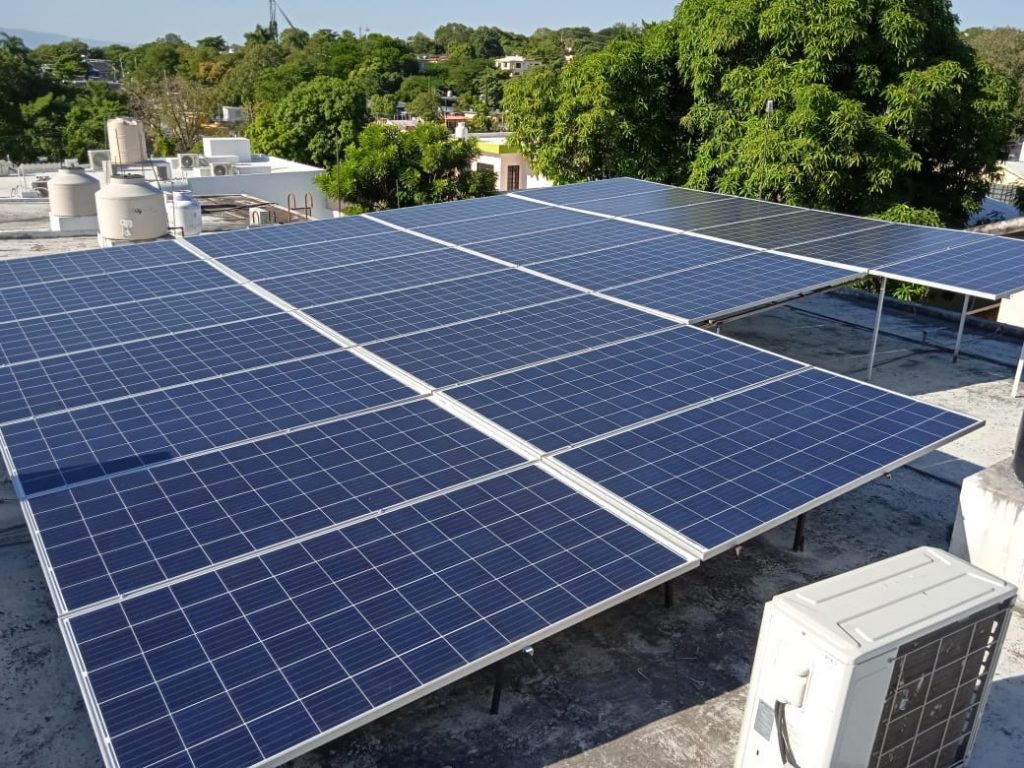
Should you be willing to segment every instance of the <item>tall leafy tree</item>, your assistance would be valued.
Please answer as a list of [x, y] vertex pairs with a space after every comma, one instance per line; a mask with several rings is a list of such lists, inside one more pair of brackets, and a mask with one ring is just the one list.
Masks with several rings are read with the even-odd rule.
[[320, 76], [300, 85], [272, 107], [258, 113], [248, 132], [256, 150], [311, 164], [328, 167], [338, 162], [346, 147], [352, 142], [369, 119], [366, 94], [351, 83], [337, 78]]
[[452, 139], [444, 125], [424, 123], [411, 131], [403, 131], [396, 127], [377, 124], [366, 126], [356, 142], [347, 149], [344, 161], [317, 179], [317, 184], [328, 196], [346, 201], [346, 211], [353, 213], [475, 197], [494, 193], [496, 180], [491, 170], [470, 171], [470, 164], [479, 153], [474, 139]]
[[946, 224], [959, 225], [976, 208], [1008, 136], [1013, 95], [1009, 82], [982, 64], [960, 36], [948, 0], [759, 0], [682, 0], [675, 13], [679, 44], [679, 68], [684, 85], [693, 92], [693, 103], [681, 122], [698, 147], [688, 183], [698, 187], [856, 213], [874, 213], [900, 203], [935, 211]]
[[87, 150], [106, 146], [105, 126], [107, 120], [126, 113], [128, 103], [122, 92], [109, 90], [104, 84], [95, 83], [88, 86], [78, 95], [68, 111], [63, 129], [63, 136], [65, 151], [68, 156], [85, 159]]
[[1018, 135], [1024, 135], [1024, 30], [1011, 27], [1001, 27], [990, 29], [974, 27], [964, 31], [964, 38], [976, 51], [981, 59], [994, 69], [1008, 77], [1017, 86], [1017, 103], [1013, 113], [1014, 129]]
[[641, 37], [613, 41], [605, 50], [568, 63], [560, 73], [549, 67], [537, 67], [507, 82], [503, 104], [506, 122], [512, 131], [515, 142], [530, 157], [535, 169], [558, 183], [626, 175], [676, 183], [684, 181], [691, 150], [679, 126], [679, 118], [689, 104], [689, 94], [682, 86], [678, 72], [674, 29], [668, 24], [650, 26]]

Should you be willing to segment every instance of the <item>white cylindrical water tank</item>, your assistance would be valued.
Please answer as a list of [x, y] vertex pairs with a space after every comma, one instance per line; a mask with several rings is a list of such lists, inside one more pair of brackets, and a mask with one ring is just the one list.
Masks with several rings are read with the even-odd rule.
[[108, 143], [111, 154], [111, 163], [118, 165], [126, 165], [142, 163], [146, 160], [147, 156], [145, 134], [141, 121], [129, 118], [118, 117], [106, 121]]
[[168, 234], [167, 217], [163, 203], [163, 194], [140, 177], [112, 177], [107, 185], [95, 194], [100, 237], [115, 241], [137, 241], [152, 240]]
[[100, 186], [100, 182], [79, 168], [61, 168], [49, 180], [47, 184], [51, 212], [57, 217], [87, 217], [96, 216], [96, 202], [95, 195]]
[[201, 206], [194, 198], [191, 190], [175, 190], [165, 198], [165, 206], [168, 223], [172, 234], [187, 237], [200, 234], [202, 230], [202, 219]]

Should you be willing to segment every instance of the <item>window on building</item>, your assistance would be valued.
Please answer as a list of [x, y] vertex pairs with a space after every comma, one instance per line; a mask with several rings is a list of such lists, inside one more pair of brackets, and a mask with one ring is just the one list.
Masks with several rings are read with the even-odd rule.
[[516, 165], [508, 166], [507, 173], [507, 191], [515, 191], [520, 189], [520, 166]]

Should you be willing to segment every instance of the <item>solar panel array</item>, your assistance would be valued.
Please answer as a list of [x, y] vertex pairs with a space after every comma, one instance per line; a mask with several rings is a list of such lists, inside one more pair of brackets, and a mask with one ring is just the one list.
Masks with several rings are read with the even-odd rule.
[[631, 179], [610, 180], [519, 192], [515, 197], [533, 200], [548, 206], [657, 227], [661, 229], [723, 240], [752, 249], [766, 249], [825, 263], [835, 268], [855, 270], [989, 299], [1003, 298], [1024, 289], [1024, 252], [1018, 240], [984, 234], [889, 222], [686, 189]]
[[[719, 211], [733, 198], [624, 180], [611, 181], [264, 230], [205, 235], [198, 238], [7, 262], [0, 294], [0, 450], [20, 497], [107, 763], [122, 766], [227, 766], [279, 762], [688, 569], [710, 556], [978, 426], [978, 422], [685, 325], [862, 275], [854, 268], [610, 217], [674, 211], [654, 218], [721, 226]], [[791, 233], [813, 235], [818, 221], [792, 209], [752, 201], [741, 209], [765, 220], [801, 220]], [[842, 231], [867, 235], [887, 225], [844, 222]]]

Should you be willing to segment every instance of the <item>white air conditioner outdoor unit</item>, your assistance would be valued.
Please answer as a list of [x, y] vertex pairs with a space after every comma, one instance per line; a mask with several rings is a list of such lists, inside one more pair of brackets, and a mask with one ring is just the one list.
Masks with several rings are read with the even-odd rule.
[[1017, 588], [941, 550], [921, 548], [775, 597], [765, 608], [735, 766], [739, 768], [918, 768], [951, 768], [965, 764], [973, 746]]
[[89, 169], [95, 171], [103, 170], [103, 163], [111, 160], [111, 154], [109, 150], [88, 150]]
[[219, 163], [212, 163], [210, 167], [212, 176], [227, 176], [236, 174], [236, 168], [234, 163], [217, 162]]
[[186, 171], [198, 168], [205, 164], [203, 161], [204, 159], [202, 155], [193, 153], [182, 153], [177, 156], [181, 169]]

